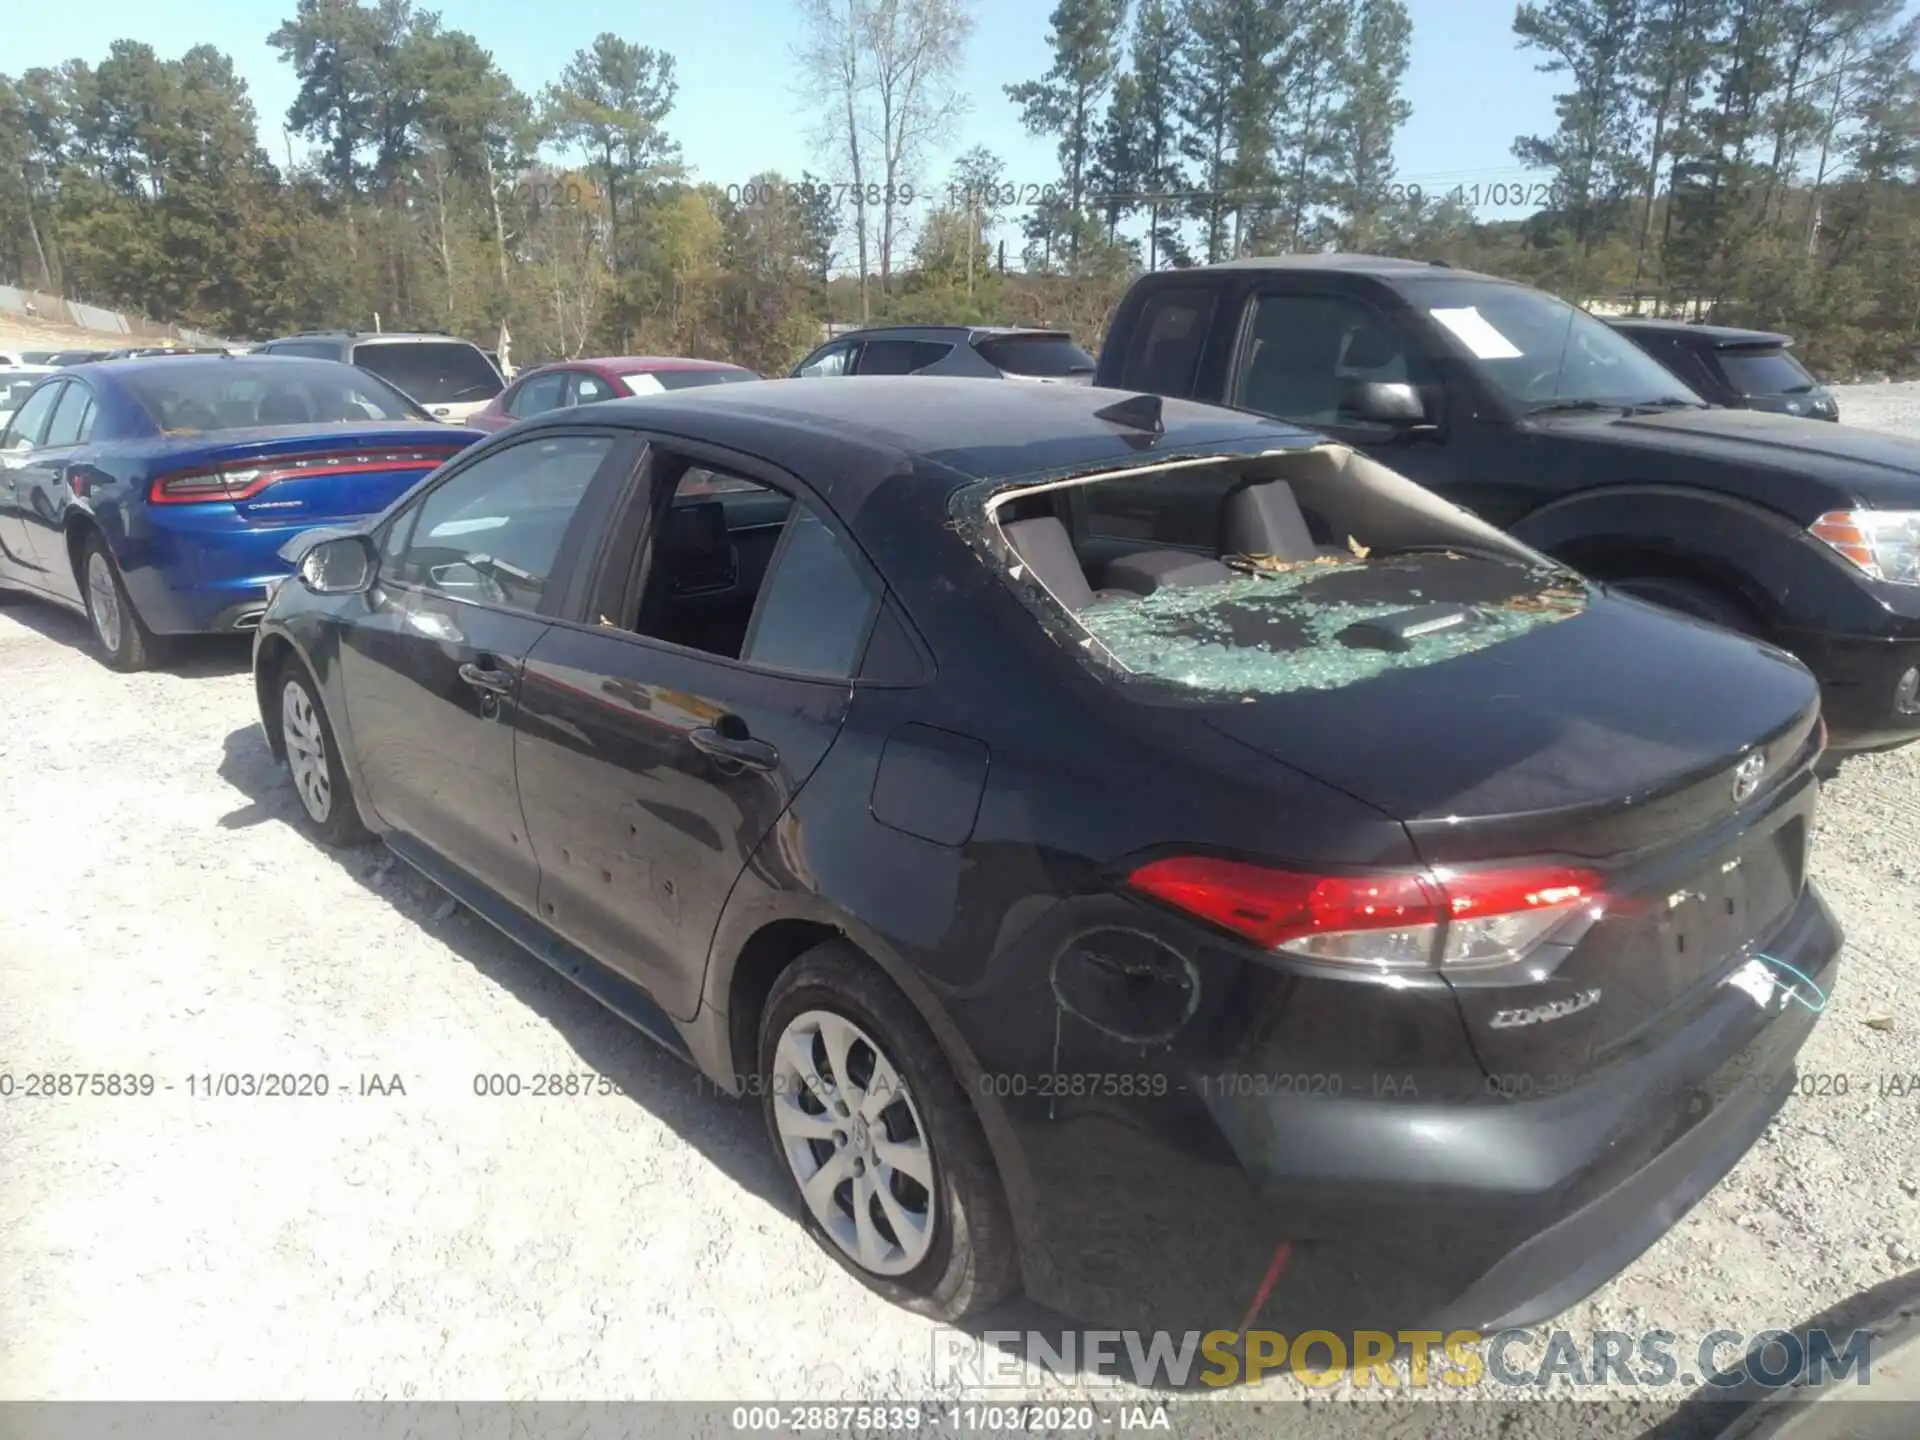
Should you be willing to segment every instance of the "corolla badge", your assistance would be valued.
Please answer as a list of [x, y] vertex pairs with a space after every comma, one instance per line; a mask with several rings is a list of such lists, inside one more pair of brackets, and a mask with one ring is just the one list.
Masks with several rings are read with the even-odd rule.
[[1756, 751], [1745, 758], [1736, 766], [1733, 773], [1732, 796], [1734, 804], [1739, 805], [1749, 799], [1759, 788], [1767, 763], [1764, 753]]
[[1581, 991], [1565, 999], [1530, 1007], [1497, 1011], [1488, 1022], [1490, 1028], [1499, 1029], [1524, 1027], [1564, 1018], [1597, 1004], [1601, 997], [1601, 990], [1596, 987]]

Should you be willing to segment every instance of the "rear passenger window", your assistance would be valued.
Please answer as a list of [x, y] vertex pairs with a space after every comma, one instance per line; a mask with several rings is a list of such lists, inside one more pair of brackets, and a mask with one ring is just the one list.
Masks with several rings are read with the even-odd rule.
[[1215, 293], [1203, 287], [1172, 287], [1150, 294], [1137, 321], [1125, 363], [1124, 387], [1176, 398], [1193, 397], [1199, 365], [1215, 308]]
[[705, 466], [685, 469], [660, 520], [650, 553], [635, 632], [674, 645], [777, 670], [840, 679], [855, 673], [879, 602], [880, 586], [834, 521], [776, 488]]
[[951, 353], [952, 345], [921, 341], [884, 340], [867, 342], [860, 352], [855, 373], [862, 375], [896, 375], [909, 374], [936, 363]]
[[795, 506], [766, 584], [742, 656], [749, 664], [837, 679], [851, 677], [856, 671], [881, 595], [878, 583], [834, 525], [809, 507]]

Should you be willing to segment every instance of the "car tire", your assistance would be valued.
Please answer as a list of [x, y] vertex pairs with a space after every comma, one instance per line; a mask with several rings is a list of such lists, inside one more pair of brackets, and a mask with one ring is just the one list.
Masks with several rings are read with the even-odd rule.
[[[762, 1102], [770, 1139], [792, 1184], [803, 1226], [829, 1255], [880, 1296], [913, 1312], [950, 1323], [999, 1304], [1019, 1287], [1018, 1254], [1008, 1207], [980, 1121], [927, 1024], [895, 985], [850, 944], [831, 940], [805, 953], [777, 978], [763, 1009], [757, 1049]], [[804, 1051], [827, 1086], [827, 1101], [801, 1081], [794, 1057]], [[810, 1201], [803, 1171], [818, 1176], [833, 1164], [840, 1181]], [[846, 1077], [836, 1076], [832, 1045], [844, 1045]], [[857, 1202], [864, 1201], [870, 1224], [863, 1229], [857, 1219]], [[902, 1083], [885, 1085], [881, 1065]], [[923, 1215], [927, 1223], [916, 1231], [910, 1223]]]
[[1755, 615], [1740, 601], [1713, 587], [1690, 580], [1658, 576], [1626, 577], [1612, 582], [1613, 589], [1659, 606], [1755, 638], [1764, 638], [1764, 628]]
[[82, 546], [78, 571], [93, 647], [104, 663], [114, 670], [129, 673], [149, 669], [158, 657], [159, 644], [134, 607], [113, 557], [98, 532], [90, 534]]
[[300, 810], [301, 827], [321, 844], [337, 848], [363, 844], [373, 838], [360, 818], [335, 737], [311, 673], [299, 658], [290, 655], [277, 672], [275, 693], [279, 696], [281, 737]]

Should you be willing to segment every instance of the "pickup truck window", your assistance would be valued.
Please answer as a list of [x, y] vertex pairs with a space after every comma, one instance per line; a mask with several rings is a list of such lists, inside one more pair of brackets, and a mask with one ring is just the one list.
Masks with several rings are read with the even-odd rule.
[[1132, 343], [1125, 360], [1123, 384], [1130, 389], [1177, 398], [1193, 398], [1198, 369], [1213, 316], [1216, 300], [1213, 290], [1196, 286], [1159, 289], [1149, 296], [1136, 323]]
[[1353, 423], [1353, 417], [1342, 417], [1342, 399], [1355, 381], [1405, 382], [1409, 375], [1401, 339], [1365, 306], [1343, 296], [1268, 294], [1256, 299], [1249, 347], [1238, 377], [1232, 403], [1285, 420], [1317, 427]]
[[1446, 333], [1485, 379], [1523, 407], [1565, 406], [1577, 402], [1625, 406], [1656, 403], [1668, 399], [1700, 404], [1699, 397], [1632, 340], [1584, 311], [1547, 294], [1518, 285], [1476, 280], [1423, 280], [1406, 288], [1407, 297]]

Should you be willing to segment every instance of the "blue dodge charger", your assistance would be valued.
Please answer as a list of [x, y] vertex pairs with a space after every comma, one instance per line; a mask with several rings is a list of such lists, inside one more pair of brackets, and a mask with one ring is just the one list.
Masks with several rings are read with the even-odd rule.
[[22, 590], [87, 614], [98, 651], [113, 668], [134, 671], [152, 663], [166, 635], [251, 630], [288, 567], [277, 551], [300, 530], [373, 516], [483, 432], [438, 423], [390, 383], [343, 362], [300, 358], [179, 355], [79, 365], [50, 374], [26, 396], [0, 433], [0, 590]]

